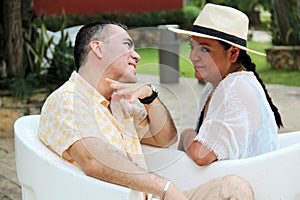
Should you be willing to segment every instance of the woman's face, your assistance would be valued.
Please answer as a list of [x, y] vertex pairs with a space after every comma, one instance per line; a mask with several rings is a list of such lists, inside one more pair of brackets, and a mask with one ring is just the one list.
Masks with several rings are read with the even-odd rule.
[[231, 60], [231, 47], [227, 51], [216, 39], [211, 39], [199, 37], [192, 36], [190, 42], [191, 50], [190, 55], [190, 59], [194, 65], [195, 73], [195, 77], [200, 80], [203, 80], [207, 82], [211, 82], [213, 84], [217, 84], [230, 72], [232, 63]]

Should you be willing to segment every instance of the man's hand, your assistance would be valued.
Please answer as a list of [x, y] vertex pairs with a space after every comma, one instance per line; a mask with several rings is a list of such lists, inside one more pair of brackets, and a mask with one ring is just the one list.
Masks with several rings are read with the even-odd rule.
[[[173, 121], [168, 110], [157, 97], [152, 103], [148, 104], [144, 104], [146, 110], [148, 114], [148, 118], [150, 126], [150, 130], [145, 133], [142, 137], [141, 143], [144, 144], [160, 147], [166, 147], [173, 144], [177, 141], [177, 131]], [[152, 90], [147, 84], [143, 83], [123, 83], [107, 78], [105, 80], [110, 87], [116, 91], [112, 96], [112, 99], [117, 100], [124, 98], [128, 100], [132, 103], [139, 98], [142, 99], [148, 97], [152, 94]]]
[[149, 96], [152, 94], [152, 90], [147, 84], [143, 83], [123, 83], [107, 78], [105, 78], [105, 79], [107, 83], [111, 88], [115, 90], [115, 91], [112, 96], [113, 99], [116, 100], [121, 100], [119, 99], [123, 98], [127, 99], [130, 103], [132, 103], [139, 98], [143, 99], [144, 98]]

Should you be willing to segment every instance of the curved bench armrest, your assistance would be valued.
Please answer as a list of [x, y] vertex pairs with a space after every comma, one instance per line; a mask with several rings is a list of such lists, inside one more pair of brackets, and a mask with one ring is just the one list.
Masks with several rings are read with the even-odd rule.
[[22, 188], [22, 196], [23, 200], [67, 200], [65, 199], [80, 200], [84, 199], [87, 200], [106, 199], [123, 200], [142, 200], [142, 193], [132, 190], [128, 188], [106, 182], [87, 176], [77, 167], [62, 159], [42, 144], [38, 137], [37, 133], [40, 115], [23, 116], [17, 120], [14, 125], [15, 139], [15, 154], [17, 175]]

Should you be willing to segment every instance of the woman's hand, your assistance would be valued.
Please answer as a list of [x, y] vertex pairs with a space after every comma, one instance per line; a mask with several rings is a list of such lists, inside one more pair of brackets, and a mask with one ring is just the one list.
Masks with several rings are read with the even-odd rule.
[[178, 144], [178, 150], [180, 150], [186, 152], [186, 151], [190, 146], [194, 140], [197, 134], [194, 129], [190, 128], [189, 129], [185, 129], [181, 134], [179, 143]]
[[105, 79], [107, 83], [111, 88], [115, 90], [115, 91], [112, 96], [113, 99], [115, 100], [119, 100], [123, 98], [127, 99], [131, 103], [132, 103], [139, 98], [143, 99], [144, 98], [149, 96], [152, 94], [152, 90], [147, 84], [143, 83], [123, 83], [107, 78], [105, 78]]

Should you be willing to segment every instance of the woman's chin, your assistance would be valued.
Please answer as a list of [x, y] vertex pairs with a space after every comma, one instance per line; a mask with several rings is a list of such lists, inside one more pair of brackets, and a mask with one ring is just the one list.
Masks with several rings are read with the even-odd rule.
[[195, 78], [199, 80], [204, 81], [204, 79], [200, 73], [196, 72], [195, 73]]

